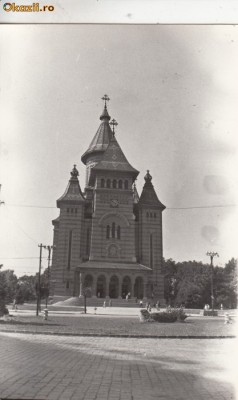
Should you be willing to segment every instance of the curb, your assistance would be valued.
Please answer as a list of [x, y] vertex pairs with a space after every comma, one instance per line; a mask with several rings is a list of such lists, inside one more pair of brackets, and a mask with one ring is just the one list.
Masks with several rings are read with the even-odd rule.
[[82, 337], [105, 337], [126, 338], [149, 339], [235, 339], [237, 335], [222, 335], [216, 336], [208, 335], [210, 336], [201, 335], [197, 336], [193, 335], [186, 335], [188, 336], [182, 335], [145, 335], [121, 334], [99, 333], [77, 333], [65, 332], [65, 333], [45, 331], [41, 332], [26, 331], [16, 330], [0, 330], [0, 334], [3, 333], [15, 333], [35, 335], [49, 335], [53, 336]]

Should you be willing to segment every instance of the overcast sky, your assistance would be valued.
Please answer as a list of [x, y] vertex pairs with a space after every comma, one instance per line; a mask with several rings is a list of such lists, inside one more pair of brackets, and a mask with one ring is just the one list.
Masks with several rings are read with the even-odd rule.
[[[102, 96], [107, 93], [111, 100], [108, 107], [110, 115], [119, 122], [116, 137], [131, 165], [141, 172], [136, 183], [140, 194], [146, 170], [150, 170], [154, 186], [160, 200], [167, 207], [163, 214], [163, 231], [164, 257], [177, 261], [192, 260], [209, 262], [206, 251], [217, 251], [220, 256], [216, 263], [222, 266], [232, 257], [237, 256], [237, 210], [234, 206], [237, 202], [237, 112], [238, 28], [234, 26], [160, 26], [138, 25], [133, 26], [113, 25], [6, 25], [0, 27], [0, 49], [1, 53], [0, 72], [0, 123], [1, 147], [0, 182], [2, 186], [0, 199], [6, 203], [0, 207], [0, 263], [4, 263], [4, 268], [13, 268], [18, 275], [34, 273], [38, 270], [39, 243], [52, 244], [53, 234], [51, 220], [58, 216], [56, 201], [63, 193], [67, 185], [72, 167], [76, 163], [80, 173], [80, 183], [83, 190], [85, 181], [85, 168], [80, 159], [93, 137], [100, 123], [99, 117], [102, 110]], [[44, 258], [43, 268], [47, 265]]]

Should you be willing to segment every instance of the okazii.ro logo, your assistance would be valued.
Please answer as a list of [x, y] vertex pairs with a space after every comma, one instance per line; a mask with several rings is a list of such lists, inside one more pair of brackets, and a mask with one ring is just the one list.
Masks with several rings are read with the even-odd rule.
[[54, 11], [54, 6], [50, 5], [44, 5], [40, 7], [39, 3], [34, 3], [31, 5], [16, 5], [16, 3], [6, 3], [3, 5], [3, 9], [7, 12], [41, 12], [50, 11], [50, 12]]

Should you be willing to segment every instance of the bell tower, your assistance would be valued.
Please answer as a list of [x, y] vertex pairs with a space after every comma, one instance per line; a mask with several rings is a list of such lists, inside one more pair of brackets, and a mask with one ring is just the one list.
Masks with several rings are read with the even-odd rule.
[[159, 200], [154, 189], [152, 182], [152, 177], [148, 170], [144, 178], [145, 182], [138, 204], [139, 222], [138, 221], [139, 237], [139, 260], [142, 264], [151, 268], [152, 272], [149, 281], [148, 288], [149, 294], [148, 292], [149, 298], [152, 294], [157, 299], [164, 299], [164, 294], [163, 290], [164, 286], [162, 269], [163, 259], [162, 227], [162, 211], [166, 208]]

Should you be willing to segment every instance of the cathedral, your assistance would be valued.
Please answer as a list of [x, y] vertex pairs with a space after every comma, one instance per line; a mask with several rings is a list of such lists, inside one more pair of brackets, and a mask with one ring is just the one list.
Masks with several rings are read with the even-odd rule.
[[87, 296], [94, 298], [113, 299], [133, 298], [138, 299], [152, 299], [164, 304], [164, 283], [162, 267], [163, 258], [162, 231], [162, 212], [165, 208], [158, 198], [152, 183], [152, 177], [148, 170], [145, 175], [143, 188], [140, 197], [137, 191], [135, 182], [139, 172], [129, 163], [122, 150], [115, 135], [116, 121], [109, 116], [107, 105], [109, 98], [105, 94], [104, 99], [104, 108], [100, 118], [100, 125], [88, 148], [81, 157], [82, 161], [86, 168], [86, 182], [84, 191], [82, 191], [79, 180], [79, 174], [75, 164], [72, 171], [65, 193], [56, 201], [59, 212], [59, 217], [52, 221], [54, 229], [53, 252], [51, 274], [51, 295], [64, 299], [71, 297], [82, 297], [87, 289]]

